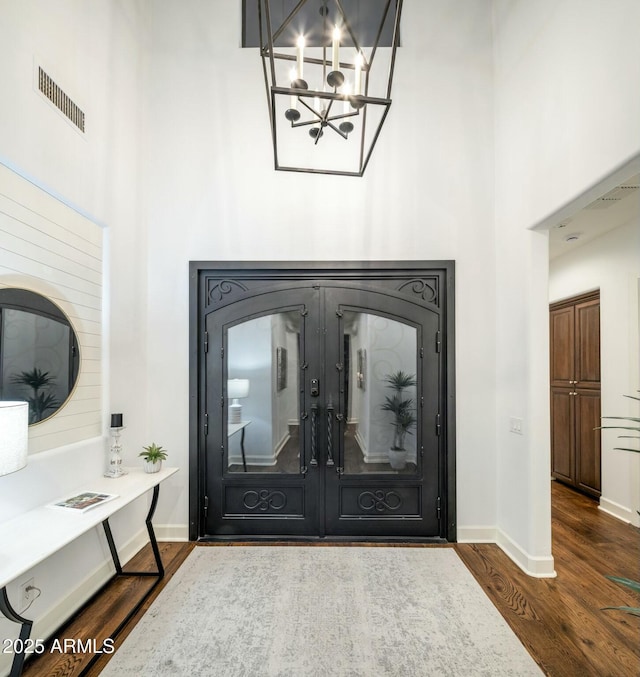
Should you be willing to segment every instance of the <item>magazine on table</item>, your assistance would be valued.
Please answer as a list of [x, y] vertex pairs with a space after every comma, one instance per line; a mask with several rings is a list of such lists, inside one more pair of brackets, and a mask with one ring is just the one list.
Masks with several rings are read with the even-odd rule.
[[89, 491], [84, 491], [61, 501], [53, 503], [52, 507], [60, 508], [79, 513], [83, 513], [89, 510], [105, 503], [117, 497], [119, 495]]

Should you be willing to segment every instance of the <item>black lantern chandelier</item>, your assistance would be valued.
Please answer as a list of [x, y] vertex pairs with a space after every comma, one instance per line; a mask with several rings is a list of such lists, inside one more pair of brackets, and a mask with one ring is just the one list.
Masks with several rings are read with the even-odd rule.
[[270, 112], [270, 120], [276, 170], [359, 176], [363, 176], [391, 104], [391, 90], [399, 30], [402, 0], [292, 0], [258, 0], [259, 39]]

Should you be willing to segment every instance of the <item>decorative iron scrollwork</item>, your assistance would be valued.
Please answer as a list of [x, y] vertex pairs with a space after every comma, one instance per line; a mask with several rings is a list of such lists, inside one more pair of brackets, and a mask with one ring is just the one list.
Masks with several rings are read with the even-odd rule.
[[231, 280], [209, 280], [208, 285], [208, 296], [209, 304], [219, 304], [225, 296], [235, 291], [246, 292], [248, 287], [237, 281]]
[[280, 491], [274, 491], [267, 489], [257, 490], [259, 491], [252, 490], [245, 492], [243, 499], [243, 503], [246, 508], [250, 510], [257, 510], [265, 512], [270, 509], [277, 510], [282, 510], [286, 504], [286, 497], [284, 493]]
[[405, 282], [398, 287], [398, 291], [405, 292], [409, 292], [420, 297], [424, 301], [435, 305], [439, 305], [438, 290], [438, 277], [431, 277], [433, 278], [421, 279], [415, 279]]
[[402, 504], [402, 498], [394, 491], [390, 491], [386, 492], [382, 490], [364, 491], [358, 497], [358, 505], [362, 510], [367, 511], [385, 512], [386, 510], [394, 511], [398, 510]]

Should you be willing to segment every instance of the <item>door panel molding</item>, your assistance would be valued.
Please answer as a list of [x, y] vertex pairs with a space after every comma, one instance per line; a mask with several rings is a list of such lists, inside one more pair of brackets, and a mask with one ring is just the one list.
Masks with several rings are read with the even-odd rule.
[[[328, 521], [336, 539], [369, 537], [383, 539], [456, 540], [454, 306], [454, 265], [453, 261], [365, 262], [194, 262], [190, 264], [190, 417], [189, 507], [191, 540], [217, 538], [326, 537], [326, 513], [314, 514], [312, 504], [331, 501], [340, 518]], [[387, 474], [342, 475], [331, 461], [339, 461], [348, 416], [337, 392], [354, 391], [357, 385], [345, 382], [339, 368], [345, 331], [331, 307], [306, 307], [310, 298], [326, 298], [332, 303], [342, 297], [342, 308], [401, 320], [417, 327], [421, 354], [419, 365], [419, 393], [437, 382], [437, 406], [431, 390], [416, 434], [429, 474], [421, 471], [395, 479]], [[226, 364], [224, 360], [228, 330], [220, 331], [220, 326], [233, 327], [253, 317], [258, 317], [303, 304], [307, 313], [300, 343], [300, 474], [288, 475], [237, 471], [228, 473], [226, 455], [231, 452], [218, 407], [225, 407]], [[329, 411], [334, 432], [324, 426], [327, 392], [336, 393], [335, 409]], [[311, 394], [311, 380], [321, 374], [321, 396], [316, 399]], [[311, 401], [321, 404], [312, 441]], [[206, 532], [217, 509], [216, 534]], [[339, 339], [324, 348], [324, 332]], [[211, 496], [214, 476], [222, 492]], [[335, 434], [340, 444], [335, 448], [329, 436]], [[327, 482], [333, 482], [335, 489], [327, 493]], [[420, 335], [426, 325], [432, 335]], [[363, 523], [375, 525], [369, 532]]]

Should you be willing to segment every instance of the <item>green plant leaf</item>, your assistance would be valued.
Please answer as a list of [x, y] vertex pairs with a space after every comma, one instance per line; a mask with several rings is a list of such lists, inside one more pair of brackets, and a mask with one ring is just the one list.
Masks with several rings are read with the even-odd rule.
[[635, 422], [640, 422], [640, 418], [636, 417], [628, 416], [605, 416], [601, 417], [601, 418], [609, 420], [625, 420]]
[[49, 372], [45, 372], [38, 368], [35, 368], [30, 371], [23, 371], [10, 377], [11, 383], [26, 385], [35, 390], [55, 384], [55, 380], [51, 377], [49, 377]]
[[630, 588], [636, 592], [640, 593], [640, 582], [630, 579], [622, 577], [614, 576], [606, 576], [606, 578], [626, 587]]
[[166, 450], [164, 450], [162, 446], [153, 443], [148, 446], [143, 447], [143, 451], [139, 453], [139, 457], [143, 457], [146, 461], [155, 462], [162, 460], [166, 460], [168, 455]]
[[401, 391], [409, 387], [415, 386], [417, 383], [415, 376], [407, 373], [402, 370], [398, 370], [392, 374], [387, 374], [383, 379], [388, 385], [390, 387], [400, 392]]
[[603, 607], [602, 610], [619, 610], [624, 611], [632, 615], [640, 617], [640, 608], [636, 607], [616, 606], [618, 607]]

